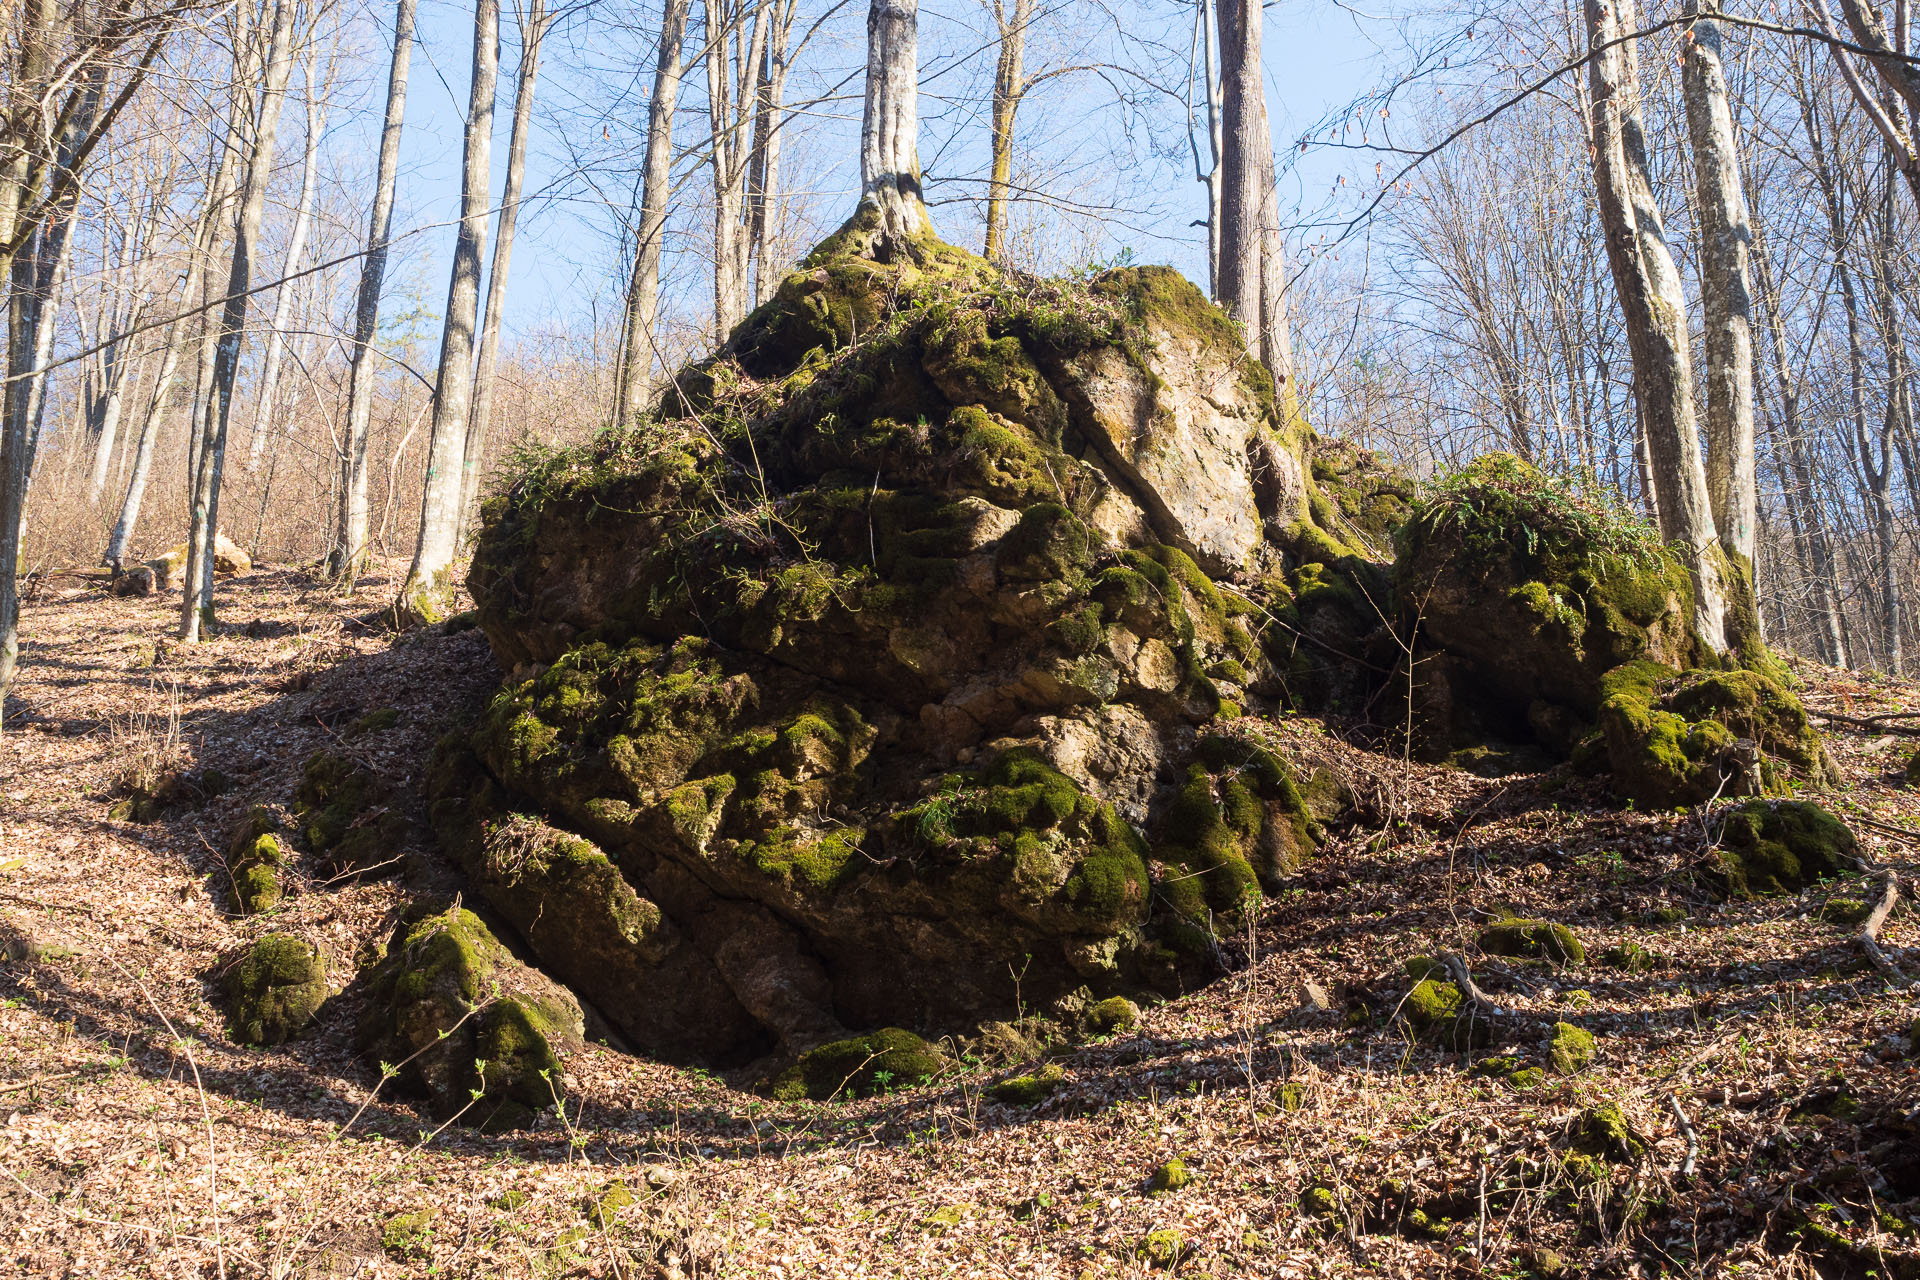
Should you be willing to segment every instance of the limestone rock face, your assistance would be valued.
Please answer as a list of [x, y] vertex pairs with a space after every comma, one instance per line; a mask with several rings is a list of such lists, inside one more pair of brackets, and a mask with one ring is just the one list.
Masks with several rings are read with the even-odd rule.
[[1316, 518], [1306, 428], [1278, 419], [1270, 381], [1223, 315], [1171, 270], [1120, 270], [1080, 284], [1016, 279], [931, 241], [916, 261], [881, 266], [828, 243], [713, 358], [678, 374], [651, 423], [581, 451], [533, 459], [507, 495], [489, 504], [469, 583], [485, 633], [509, 677], [475, 731], [442, 747], [432, 778], [432, 820], [489, 904], [519, 931], [542, 968], [577, 989], [639, 1051], [721, 1064], [802, 1050], [881, 1027], [950, 1031], [1051, 1001], [1173, 982], [1212, 964], [1213, 933], [1312, 850], [1315, 828], [1287, 765], [1243, 711], [1279, 698], [1288, 676], [1274, 620], [1298, 624], [1293, 582], [1357, 545]]

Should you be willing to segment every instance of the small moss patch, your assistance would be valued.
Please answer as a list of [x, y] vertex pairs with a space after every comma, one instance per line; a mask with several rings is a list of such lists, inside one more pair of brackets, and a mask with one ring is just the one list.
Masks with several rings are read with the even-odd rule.
[[1585, 963], [1585, 949], [1575, 934], [1566, 925], [1540, 920], [1512, 918], [1494, 922], [1479, 934], [1477, 941], [1481, 949], [1491, 955], [1543, 958], [1562, 965]]
[[991, 1086], [990, 1093], [998, 1101], [1025, 1107], [1035, 1106], [1049, 1098], [1065, 1082], [1064, 1070], [1058, 1064], [1048, 1064], [1036, 1072], [1011, 1078]]
[[819, 1046], [803, 1055], [798, 1062], [775, 1078], [770, 1087], [770, 1096], [779, 1101], [813, 1100], [822, 1101], [842, 1096], [866, 1097], [916, 1085], [942, 1073], [949, 1064], [923, 1038], [901, 1028], [887, 1028]]
[[439, 1211], [430, 1206], [418, 1210], [396, 1214], [387, 1220], [381, 1231], [381, 1246], [389, 1255], [400, 1259], [426, 1255], [432, 1236], [432, 1225]]
[[1134, 1255], [1136, 1259], [1155, 1269], [1169, 1270], [1175, 1267], [1185, 1254], [1184, 1240], [1179, 1232], [1169, 1229], [1161, 1229], [1146, 1233], [1135, 1246]]
[[1084, 1017], [1085, 1024], [1090, 1034], [1099, 1035], [1116, 1034], [1131, 1030], [1139, 1023], [1140, 1011], [1133, 1001], [1123, 996], [1114, 996], [1097, 1002], [1089, 1007]]
[[1584, 1029], [1565, 1022], [1555, 1024], [1548, 1046], [1549, 1061], [1554, 1071], [1562, 1075], [1574, 1075], [1592, 1063], [1596, 1048], [1595, 1036]]
[[1183, 1159], [1175, 1157], [1154, 1168], [1147, 1181], [1147, 1194], [1155, 1196], [1177, 1192], [1188, 1186], [1192, 1180], [1191, 1174]]
[[1587, 1154], [1625, 1163], [1636, 1163], [1647, 1151], [1645, 1143], [1634, 1134], [1618, 1103], [1606, 1102], [1587, 1109], [1577, 1118], [1575, 1136], [1577, 1147]]

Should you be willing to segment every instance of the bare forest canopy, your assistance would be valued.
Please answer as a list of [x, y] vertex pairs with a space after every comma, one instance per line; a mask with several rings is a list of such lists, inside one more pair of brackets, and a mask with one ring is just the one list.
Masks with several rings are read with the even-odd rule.
[[[1901, 7], [1880, 14], [1858, 0], [1707, 11], [1726, 159], [1712, 161], [1688, 82], [1704, 29], [1692, 7], [1400, 3], [1365, 16], [1329, 6], [1260, 6], [1252, 45], [1231, 35], [1238, 4], [1196, 0], [933, 0], [918, 7], [917, 180], [937, 234], [1009, 268], [1039, 276], [1170, 260], [1242, 320], [1316, 432], [1378, 450], [1418, 477], [1444, 472], [1494, 448], [1610, 488], [1651, 515], [1669, 475], [1706, 511], [1710, 488], [1753, 467], [1751, 517], [1717, 538], [1751, 566], [1763, 627], [1774, 644], [1834, 663], [1897, 670], [1911, 644], [1920, 465], [1907, 337], [1916, 294], [1915, 69]], [[415, 583], [431, 580], [465, 547], [486, 478], [520, 444], [563, 445], [644, 410], [666, 374], [717, 345], [859, 199], [870, 7], [850, 0], [545, 0], [360, 4], [337, 0], [139, 0], [131, 5], [7, 0], [0, 234], [10, 288], [7, 394], [10, 547], [20, 574], [101, 562], [129, 568], [187, 541], [185, 631], [214, 603], [202, 545], [215, 532], [265, 559], [321, 562], [345, 582], [366, 552], [416, 557]], [[1687, 318], [1683, 387], [1656, 388], [1604, 230], [1614, 181], [1642, 263], [1649, 211], [1672, 278], [1652, 282]], [[1745, 409], [1713, 404], [1726, 376], [1711, 281], [1737, 269]], [[1715, 208], [1735, 196], [1739, 258], [1715, 258]], [[1607, 171], [1602, 133], [1622, 120], [1627, 172]], [[1236, 218], [1260, 223], [1248, 264], [1234, 257]], [[1754, 443], [1714, 456], [1715, 422]], [[1647, 406], [1685, 390], [1688, 423]], [[1714, 190], [1699, 174], [1717, 162], [1737, 180]]]

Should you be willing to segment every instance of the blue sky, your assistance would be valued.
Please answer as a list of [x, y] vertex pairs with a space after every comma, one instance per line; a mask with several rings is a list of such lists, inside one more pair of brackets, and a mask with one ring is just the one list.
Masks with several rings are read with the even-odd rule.
[[[472, 10], [456, 0], [422, 0], [404, 147], [400, 227], [448, 221], [457, 215], [460, 181], [460, 136], [468, 89]], [[1325, 3], [1269, 6], [1264, 46], [1274, 136], [1283, 151], [1311, 124], [1348, 103], [1374, 80], [1381, 55], [1353, 11]], [[587, 325], [615, 301], [608, 237], [585, 218], [582, 204], [550, 199], [527, 209], [515, 247], [505, 319], [510, 335]], [[542, 58], [539, 99], [545, 112], [565, 107], [570, 131], [641, 129], [640, 107], [607, 114], [593, 99], [594, 89], [578, 71], [577, 58], [605, 52], [605, 32], [577, 27], [552, 36]], [[1204, 213], [1203, 189], [1170, 161], [1114, 176], [1151, 185], [1164, 206], [1135, 251], [1144, 260], [1169, 260], [1195, 277], [1204, 275], [1204, 230], [1187, 225]], [[1293, 160], [1281, 196], [1309, 212], [1322, 204], [1343, 167], [1355, 165], [1355, 152], [1314, 151]], [[551, 117], [537, 118], [528, 176], [528, 191], [554, 191], [566, 185], [562, 127]], [[430, 308], [439, 309], [452, 230], [429, 231], [412, 255], [414, 285]], [[503, 180], [513, 77], [518, 55], [509, 2], [504, 32], [492, 178], [496, 194]], [[934, 23], [958, 14], [974, 0], [923, 1], [923, 43], [938, 44]], [[838, 48], [826, 57], [843, 58], [863, 26], [865, 5], [855, 1], [842, 16]], [[841, 188], [822, 190], [821, 207], [852, 203], [855, 174], [846, 166], [832, 177]], [[1046, 127], [1045, 111], [1071, 109], [1071, 95], [1030, 109], [1024, 127]], [[383, 70], [390, 24], [369, 56]], [[835, 134], [816, 144], [823, 149], [838, 144]], [[858, 116], [857, 102], [840, 110]]]

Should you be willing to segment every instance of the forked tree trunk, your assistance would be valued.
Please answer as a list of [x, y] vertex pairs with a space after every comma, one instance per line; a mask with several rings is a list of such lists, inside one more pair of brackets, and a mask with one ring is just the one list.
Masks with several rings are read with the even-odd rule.
[[461, 221], [454, 250], [435, 393], [421, 516], [413, 559], [395, 607], [397, 619], [407, 624], [433, 623], [445, 617], [454, 590], [449, 576], [459, 540], [464, 460], [472, 390], [471, 385], [482, 254], [485, 246], [489, 197], [489, 164], [498, 63], [499, 0], [476, 0], [470, 102], [465, 132]]
[[413, 40], [417, 0], [398, 0], [395, 13], [394, 44], [365, 254], [356, 300], [354, 337], [350, 355], [348, 412], [338, 488], [339, 511], [327, 569], [349, 593], [366, 551], [369, 514], [367, 456], [373, 387], [377, 375], [372, 360], [388, 253], [398, 160]]
[[922, 198], [920, 165], [917, 154], [917, 0], [871, 0], [868, 18], [868, 60], [862, 130], [862, 202], [877, 211], [879, 225], [873, 250], [883, 261], [911, 251], [913, 242], [931, 230]]
[[1024, 52], [1028, 26], [1033, 21], [1034, 0], [1003, 0], [992, 0], [998, 35], [998, 52], [991, 104], [990, 166], [983, 256], [996, 263], [1004, 259], [1007, 212], [1010, 195], [1014, 129], [1020, 102], [1025, 91]]
[[615, 421], [620, 428], [630, 427], [646, 409], [652, 383], [652, 370], [657, 353], [654, 332], [658, 312], [659, 276], [671, 184], [672, 120], [684, 71], [683, 46], [691, 0], [664, 0], [655, 76], [649, 107], [647, 142], [643, 170], [640, 215], [635, 241], [631, 274], [626, 296], [620, 367], [616, 381]]
[[1748, 258], [1752, 232], [1721, 52], [1722, 36], [1718, 0], [1687, 0], [1687, 11], [1696, 16], [1684, 48], [1683, 81], [1689, 138], [1692, 147], [1701, 241], [1701, 295], [1704, 314], [1705, 383], [1707, 392], [1706, 465], [1710, 501], [1717, 534], [1750, 580], [1753, 575], [1757, 502], [1755, 471], [1752, 306]]
[[212, 621], [212, 565], [231, 406], [248, 308], [253, 249], [257, 243], [273, 161], [278, 123], [291, 67], [289, 48], [297, 0], [277, 0], [273, 29], [265, 58], [261, 102], [253, 135], [216, 346], [213, 373], [201, 423], [198, 465], [194, 473], [187, 556], [183, 573], [180, 636], [186, 642], [198, 641], [203, 625]]
[[498, 218], [463, 461], [460, 519], [463, 523], [477, 496], [490, 422], [497, 368], [502, 317], [524, 177], [527, 143], [542, 39], [550, 22], [543, 0], [533, 0], [521, 23], [522, 48], [516, 83], [505, 186]]
[[1589, 63], [1596, 197], [1635, 372], [1635, 388], [1648, 450], [1648, 468], [1662, 536], [1685, 555], [1694, 589], [1693, 625], [1702, 642], [1717, 654], [1728, 650], [1724, 575], [1699, 447], [1684, 292], [1651, 188], [1638, 103], [1637, 42], [1620, 38], [1638, 23], [1632, 0], [1585, 0], [1592, 59]]
[[302, 179], [271, 323], [267, 332], [248, 450], [247, 471], [257, 471], [265, 440], [275, 428], [282, 363], [288, 344], [287, 330], [291, 322], [298, 282], [289, 278], [300, 269], [311, 224], [317, 184], [319, 140], [324, 131], [327, 111], [324, 92], [316, 81], [317, 41], [310, 43], [304, 69], [306, 88], [306, 131], [303, 148]]
[[707, 40], [706, 66], [711, 133], [710, 162], [714, 193], [714, 312], [717, 340], [723, 341], [746, 315], [750, 293], [749, 179], [752, 154], [752, 125], [758, 110], [770, 0], [753, 0], [751, 29], [747, 27], [748, 0], [703, 0]]
[[797, 9], [797, 0], [770, 0], [772, 15], [760, 85], [760, 99], [755, 118], [749, 213], [750, 254], [755, 269], [754, 304], [766, 303], [778, 287], [781, 271], [770, 264], [781, 224], [778, 214], [781, 192], [786, 85], [790, 67], [790, 40]]

